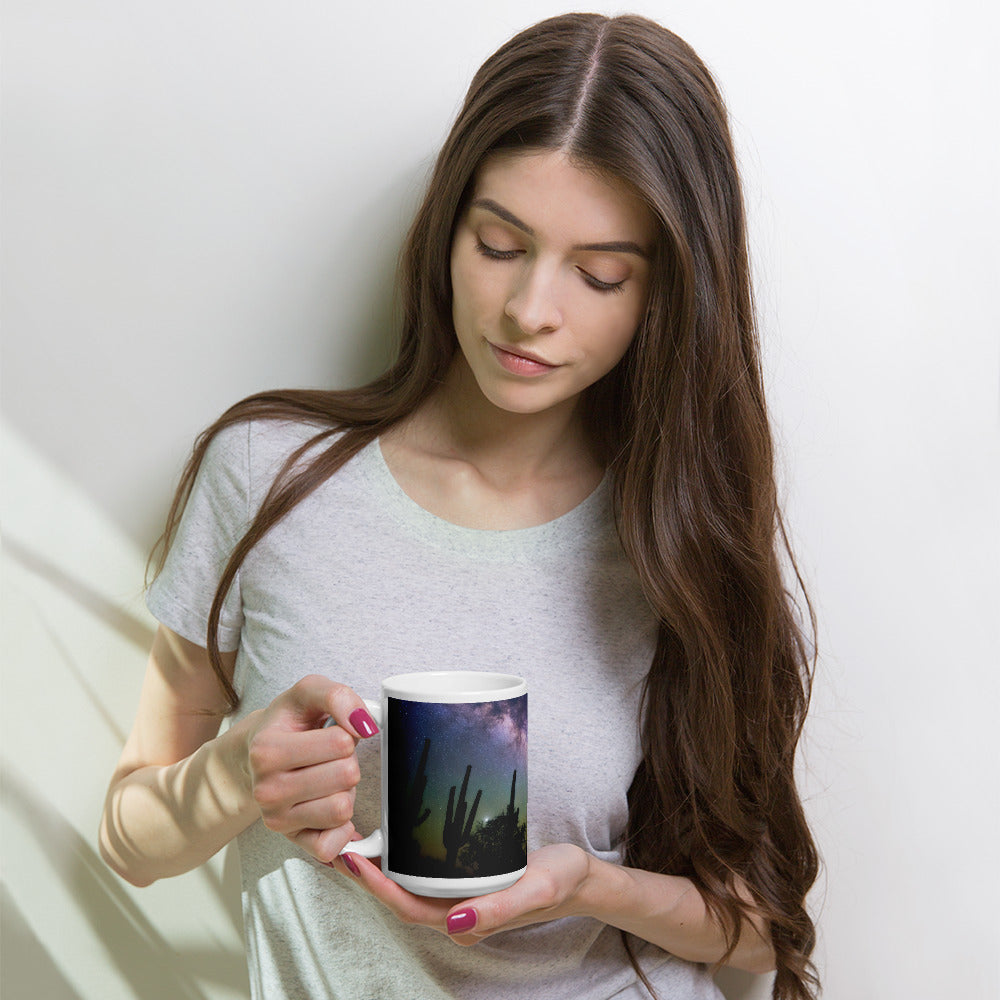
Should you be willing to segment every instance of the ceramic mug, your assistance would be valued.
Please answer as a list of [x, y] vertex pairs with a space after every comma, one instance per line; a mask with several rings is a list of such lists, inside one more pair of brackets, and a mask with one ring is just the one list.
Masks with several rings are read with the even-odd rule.
[[424, 897], [467, 898], [503, 889], [515, 883], [526, 869], [527, 761], [527, 683], [521, 678], [506, 674], [471, 671], [435, 671], [396, 675], [381, 682], [381, 703], [364, 700], [380, 728], [382, 744], [381, 828], [362, 840], [350, 843], [343, 851], [371, 858], [381, 856], [383, 873], [403, 887]]

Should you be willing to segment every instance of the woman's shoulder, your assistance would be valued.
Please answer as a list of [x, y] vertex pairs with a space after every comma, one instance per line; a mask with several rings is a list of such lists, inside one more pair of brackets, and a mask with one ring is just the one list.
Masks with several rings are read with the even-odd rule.
[[221, 477], [233, 483], [239, 482], [247, 492], [256, 493], [262, 486], [265, 490], [284, 467], [287, 461], [306, 445], [300, 461], [306, 461], [316, 450], [308, 447], [310, 441], [316, 440], [316, 445], [333, 443], [344, 431], [337, 430], [332, 433], [329, 424], [303, 419], [247, 417], [225, 425], [215, 432], [205, 452], [202, 464], [203, 471], [213, 478]]
[[273, 418], [254, 417], [244, 422], [242, 432], [246, 437], [246, 445], [252, 461], [284, 460], [304, 445], [313, 440], [331, 443], [342, 434], [343, 430], [332, 430], [330, 424], [303, 419]]

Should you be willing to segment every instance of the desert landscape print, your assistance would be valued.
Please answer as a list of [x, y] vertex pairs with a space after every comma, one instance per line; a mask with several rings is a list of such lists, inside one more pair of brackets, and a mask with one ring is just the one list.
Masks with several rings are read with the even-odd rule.
[[516, 698], [482, 703], [444, 704], [388, 698], [388, 796], [389, 870], [409, 875], [447, 878], [501, 875], [520, 870], [526, 865], [527, 773], [527, 694]]

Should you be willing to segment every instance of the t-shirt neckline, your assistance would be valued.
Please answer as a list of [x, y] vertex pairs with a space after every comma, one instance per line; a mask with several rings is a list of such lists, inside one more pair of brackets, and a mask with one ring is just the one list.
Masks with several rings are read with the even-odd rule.
[[610, 499], [610, 474], [607, 470], [596, 488], [575, 507], [552, 520], [531, 527], [506, 529], [482, 529], [458, 525], [429, 511], [408, 495], [396, 479], [386, 461], [378, 437], [359, 452], [358, 458], [370, 482], [393, 517], [426, 540], [485, 552], [489, 550], [511, 552], [516, 550], [533, 551], [537, 554], [539, 549], [558, 548], [564, 555], [568, 548], [588, 548], [599, 540], [603, 542], [612, 523]]

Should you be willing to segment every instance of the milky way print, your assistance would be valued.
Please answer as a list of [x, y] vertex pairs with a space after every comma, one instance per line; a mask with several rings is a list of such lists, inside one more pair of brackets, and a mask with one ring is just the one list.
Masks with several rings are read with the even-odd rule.
[[389, 870], [407, 875], [450, 878], [501, 875], [522, 869], [526, 863], [527, 777], [527, 694], [516, 698], [473, 704], [439, 704], [388, 698], [387, 734]]

